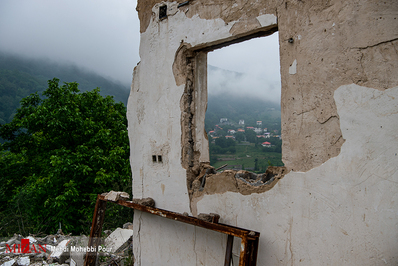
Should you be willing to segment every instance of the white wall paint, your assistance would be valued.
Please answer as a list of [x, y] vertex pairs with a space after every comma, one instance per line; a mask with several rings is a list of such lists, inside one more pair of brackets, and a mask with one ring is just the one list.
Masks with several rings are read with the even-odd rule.
[[[398, 88], [381, 91], [347, 84], [336, 90], [335, 97], [343, 136], [346, 140], [342, 147], [340, 155], [305, 173], [289, 173], [272, 189], [265, 193], [246, 196], [231, 192], [206, 196], [198, 202], [198, 211], [207, 213], [214, 212], [221, 215], [221, 222], [248, 228], [261, 232], [258, 265], [281, 265], [292, 264], [313, 265], [336, 264], [351, 265], [398, 264], [398, 167], [397, 114]], [[225, 24], [221, 19], [207, 20], [195, 16], [189, 19], [180, 11], [174, 12], [166, 19], [160, 22], [156, 19], [158, 6], [154, 6], [154, 16], [145, 32], [141, 34], [140, 56], [142, 60], [136, 68], [128, 106], [129, 131], [133, 180], [133, 193], [135, 198], [153, 197], [157, 207], [179, 212], [190, 212], [186, 183], [186, 174], [181, 165], [181, 116], [180, 101], [185, 85], [176, 86], [172, 70], [175, 54], [182, 41], [196, 46], [231, 37], [230, 30], [234, 23]], [[223, 265], [226, 236], [136, 211], [134, 221], [134, 251], [137, 265]], [[163, 155], [163, 164], [152, 164], [152, 155]], [[264, 24], [265, 16], [260, 19]]]
[[342, 147], [340, 155], [329, 160], [322, 165], [305, 173], [290, 172], [271, 190], [265, 193], [246, 196], [230, 192], [220, 195], [206, 195], [198, 204], [198, 212], [214, 212], [220, 214], [221, 222], [261, 231], [258, 265], [286, 265], [291, 263], [295, 265], [301, 262], [306, 265], [395, 265], [398, 261], [398, 112], [398, 87], [383, 91], [352, 85], [346, 85], [337, 89], [334, 96], [337, 105], [343, 136], [346, 140]]

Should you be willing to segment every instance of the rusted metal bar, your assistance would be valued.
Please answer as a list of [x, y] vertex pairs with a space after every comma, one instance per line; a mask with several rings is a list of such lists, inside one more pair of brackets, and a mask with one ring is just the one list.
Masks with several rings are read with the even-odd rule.
[[240, 256], [239, 262], [239, 266], [248, 266], [248, 241], [247, 237], [242, 237], [241, 239]]
[[[131, 201], [119, 200], [113, 203], [115, 203], [122, 206], [149, 213], [166, 218], [204, 228], [226, 234], [228, 235], [225, 262], [225, 266], [230, 266], [232, 255], [232, 249], [234, 236], [241, 238], [241, 246], [239, 266], [256, 266], [258, 244], [260, 233], [246, 229], [218, 223], [219, 216], [214, 216], [211, 223], [194, 217], [186, 216], [178, 213], [143, 205]], [[103, 221], [106, 207], [106, 201], [105, 196], [98, 195], [94, 214], [92, 227], [90, 235], [89, 245], [96, 246], [96, 251], [99, 243], [92, 240], [97, 236], [98, 242], [101, 234]], [[95, 254], [87, 253], [86, 256], [85, 266], [95, 266], [96, 252]]]
[[226, 254], [225, 258], [225, 262], [224, 266], [231, 266], [232, 251], [233, 245], [234, 236], [230, 235], [228, 235], [227, 241]]
[[[189, 216], [185, 216], [181, 214], [161, 209], [142, 205], [140, 204], [134, 203], [130, 201], [118, 200], [116, 204], [127, 207], [135, 209], [141, 211], [146, 212], [166, 218], [186, 223], [205, 228], [215, 231], [231, 235], [242, 238], [242, 237], [247, 236], [251, 232], [256, 233], [252, 236], [248, 236], [254, 239], [259, 236], [259, 232], [254, 232], [249, 230], [220, 223], [213, 223], [201, 220], [197, 218]], [[100, 195], [101, 200], [105, 200], [105, 197]]]
[[103, 200], [101, 195], [98, 195], [95, 207], [90, 235], [88, 245], [88, 247], [95, 247], [95, 252], [88, 252], [86, 253], [86, 257], [84, 262], [84, 266], [95, 266], [96, 262], [97, 255], [97, 251], [98, 247], [100, 244], [102, 228], [105, 216], [105, 214], [107, 202]]
[[259, 238], [257, 238], [253, 240], [252, 239], [248, 240], [249, 252], [249, 266], [255, 266], [257, 261], [257, 257], [258, 249]]

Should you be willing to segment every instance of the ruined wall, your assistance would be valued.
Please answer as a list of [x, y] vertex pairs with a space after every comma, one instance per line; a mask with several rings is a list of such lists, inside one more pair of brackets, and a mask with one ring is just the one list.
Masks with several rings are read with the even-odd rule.
[[[286, 1], [189, 1], [188, 5], [177, 6], [184, 1], [170, 2], [139, 0], [137, 7], [141, 24], [140, 63], [136, 66], [128, 106], [128, 113], [134, 198], [153, 197], [157, 207], [192, 215], [214, 212], [221, 215], [220, 222], [261, 232], [258, 265], [312, 265], [341, 263], [345, 265], [396, 264], [398, 260], [398, 146], [397, 136], [398, 124], [398, 3], [394, 1]], [[207, 170], [208, 145], [204, 128], [204, 118], [207, 100], [206, 79], [206, 51], [256, 36], [265, 36], [279, 30], [282, 89], [282, 123], [283, 157], [286, 169], [272, 170], [272, 180], [264, 179], [265, 183], [256, 188], [235, 177], [237, 173], [227, 171], [220, 175], [207, 174], [203, 190], [199, 191], [198, 186]], [[137, 265], [223, 265], [226, 236], [137, 212], [134, 219], [134, 249]], [[159, 6], [167, 5], [167, 18], [159, 20]], [[237, 242], [234, 253], [239, 254]]]

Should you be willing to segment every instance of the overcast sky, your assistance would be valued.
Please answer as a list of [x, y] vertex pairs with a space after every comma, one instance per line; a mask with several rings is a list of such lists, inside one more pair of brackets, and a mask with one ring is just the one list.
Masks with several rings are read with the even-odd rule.
[[130, 0], [4, 0], [0, 0], [0, 50], [25, 55], [32, 57], [47, 58], [54, 60], [70, 62], [121, 81], [126, 84], [131, 82], [132, 70], [139, 60], [138, 50], [139, 46], [139, 24], [136, 9], [136, 0]]
[[[136, 9], [136, 0], [0, 0], [0, 50], [37, 58], [46, 58], [56, 61], [62, 61], [75, 64], [98, 73], [118, 80], [125, 84], [130, 84], [132, 75], [132, 70], [139, 60], [139, 23]], [[280, 89], [276, 94], [269, 88], [280, 87], [278, 37], [276, 33], [274, 35], [267, 37], [254, 39], [241, 44], [237, 44], [209, 53], [208, 63], [221, 68], [244, 73], [251, 73], [244, 80], [245, 88], [239, 87], [239, 82], [231, 82], [230, 91], [241, 92], [250, 89], [256, 95], [261, 97], [274, 94], [271, 98], [276, 100], [280, 99]], [[209, 82], [216, 84], [225, 81], [225, 77], [219, 77], [216, 72], [214, 75], [209, 75]]]
[[209, 94], [224, 93], [234, 93], [244, 96], [251, 95], [255, 97], [269, 100], [275, 102], [280, 102], [281, 90], [279, 52], [278, 33], [274, 33], [273, 35], [265, 37], [251, 39], [251, 40], [236, 44], [208, 53], [208, 64], [224, 69], [237, 72], [245, 73], [238, 78], [229, 75], [222, 71], [208, 72], [208, 82]]

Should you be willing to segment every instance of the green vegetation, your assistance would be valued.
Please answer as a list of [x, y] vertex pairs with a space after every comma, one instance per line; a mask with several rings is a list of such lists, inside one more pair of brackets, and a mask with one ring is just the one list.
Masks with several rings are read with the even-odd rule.
[[[18, 233], [25, 235], [29, 233], [55, 233], [60, 222], [64, 232], [73, 234], [88, 233], [96, 200], [96, 195], [111, 190], [131, 192], [131, 172], [129, 162], [129, 146], [127, 128], [126, 109], [122, 103], [115, 103], [111, 96], [104, 97], [99, 94], [99, 89], [82, 93], [78, 90], [78, 84], [73, 82], [59, 86], [59, 80], [54, 78], [48, 82], [48, 88], [43, 93], [42, 99], [37, 92], [21, 100], [21, 106], [13, 117], [10, 123], [0, 125], [0, 136], [5, 142], [0, 145], [0, 231], [2, 236]], [[108, 220], [106, 227], [114, 227], [112, 223], [121, 223], [132, 220], [132, 212], [127, 208], [111, 208], [107, 215], [113, 218]]]
[[37, 92], [41, 93], [47, 88], [47, 80], [57, 77], [62, 81], [74, 81], [79, 83], [79, 87], [81, 91], [88, 91], [100, 87], [102, 96], [110, 95], [114, 96], [115, 101], [124, 103], [126, 106], [129, 92], [129, 84], [123, 85], [118, 82], [112, 81], [96, 74], [72, 65], [61, 64], [45, 60], [35, 59], [30, 59], [7, 54], [0, 52], [0, 123], [9, 123], [20, 104], [21, 99], [33, 93]]
[[[244, 169], [256, 172], [264, 172], [269, 165], [278, 166], [284, 165], [281, 159], [282, 147], [282, 142], [280, 137], [281, 129], [281, 116], [280, 108], [277, 104], [259, 99], [255, 99], [248, 97], [239, 97], [228, 95], [211, 95], [209, 98], [208, 108], [206, 113], [205, 128], [208, 133], [210, 160], [211, 165], [217, 168], [225, 164], [232, 165], [241, 165]], [[263, 142], [269, 142], [271, 147], [262, 147]], [[244, 125], [239, 124], [239, 120], [244, 120]], [[257, 125], [257, 121], [261, 121], [262, 125]], [[226, 118], [226, 121], [220, 121], [221, 118]]]
[[20, 105], [20, 100], [30, 94], [39, 91], [44, 91], [46, 87], [42, 85], [46, 82], [43, 78], [36, 77], [26, 73], [18, 71], [18, 70], [0, 69], [0, 123], [6, 123], [10, 122], [17, 109]]
[[[261, 173], [265, 172], [268, 166], [272, 165], [275, 166], [283, 166], [281, 159], [281, 153], [272, 151], [272, 147], [268, 148], [262, 147], [261, 145], [257, 145], [250, 143], [242, 143], [234, 146], [237, 152], [233, 153], [212, 153], [212, 146], [215, 144], [210, 144], [210, 153], [212, 158], [211, 165], [216, 168], [220, 167], [225, 164], [232, 165], [242, 165], [244, 169], [248, 169], [251, 171]], [[256, 165], [256, 158], [257, 160], [257, 168]]]

